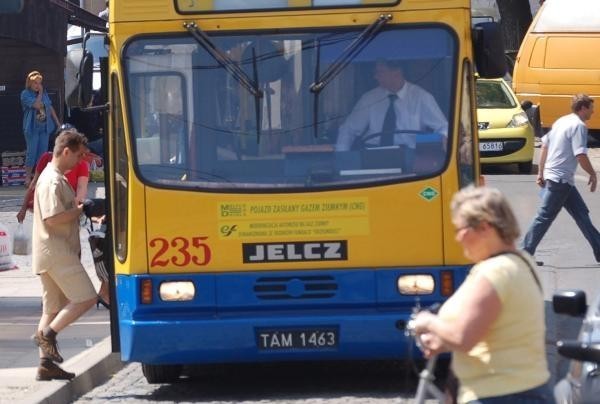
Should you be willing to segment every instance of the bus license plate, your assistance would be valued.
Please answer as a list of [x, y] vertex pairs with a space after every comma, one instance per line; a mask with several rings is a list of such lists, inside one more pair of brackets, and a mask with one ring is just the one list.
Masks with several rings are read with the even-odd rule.
[[310, 328], [308, 329], [278, 329], [260, 329], [256, 331], [257, 343], [259, 350], [278, 350], [301, 349], [326, 349], [337, 348], [338, 344], [338, 328]]
[[480, 141], [479, 146], [480, 151], [502, 151], [503, 149], [503, 142], [481, 142]]

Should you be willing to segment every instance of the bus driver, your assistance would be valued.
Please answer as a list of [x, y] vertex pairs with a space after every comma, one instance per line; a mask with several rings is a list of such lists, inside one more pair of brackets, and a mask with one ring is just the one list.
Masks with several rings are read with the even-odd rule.
[[357, 139], [381, 132], [381, 136], [366, 140], [365, 144], [369, 146], [381, 146], [404, 145], [413, 152], [408, 155], [414, 156], [416, 145], [416, 133], [393, 133], [397, 130], [428, 131], [441, 134], [447, 139], [448, 124], [445, 116], [430, 93], [419, 86], [405, 80], [401, 62], [380, 59], [376, 62], [374, 77], [378, 83], [377, 87], [367, 92], [361, 97], [344, 123], [340, 126], [335, 151], [346, 151], [351, 149]]

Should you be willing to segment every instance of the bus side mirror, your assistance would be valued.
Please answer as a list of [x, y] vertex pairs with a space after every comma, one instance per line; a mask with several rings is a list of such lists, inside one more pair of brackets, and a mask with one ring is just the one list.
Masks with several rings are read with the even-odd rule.
[[479, 76], [483, 78], [495, 78], [502, 77], [506, 74], [507, 70], [503, 41], [499, 22], [482, 22], [474, 25], [472, 32], [474, 50], [475, 58], [475, 62]]
[[93, 57], [92, 53], [86, 50], [81, 61], [79, 72], [79, 81], [78, 102], [79, 106], [83, 107], [87, 107], [90, 103], [92, 98], [93, 82]]
[[88, 106], [91, 100], [93, 80], [93, 55], [89, 51], [79, 48], [67, 53], [67, 58], [65, 76], [65, 95], [68, 108], [80, 107], [78, 108], [84, 108]]
[[65, 68], [65, 99], [68, 108], [84, 108], [88, 107], [92, 99], [93, 89], [93, 77], [94, 61], [93, 54], [86, 48], [86, 44], [89, 37], [89, 33], [80, 38], [76, 38], [68, 42], [74, 44], [81, 43], [81, 46], [76, 46], [67, 50]]

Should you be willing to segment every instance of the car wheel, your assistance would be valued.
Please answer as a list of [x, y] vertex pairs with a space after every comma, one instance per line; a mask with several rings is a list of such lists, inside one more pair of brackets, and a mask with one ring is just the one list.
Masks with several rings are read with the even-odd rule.
[[142, 364], [142, 368], [143, 374], [147, 380], [148, 383], [151, 384], [174, 383], [178, 380], [182, 370], [182, 365], [160, 365]]
[[518, 167], [519, 173], [524, 174], [530, 174], [532, 170], [532, 165], [533, 167], [532, 161], [527, 162], [519, 163], [518, 162]]

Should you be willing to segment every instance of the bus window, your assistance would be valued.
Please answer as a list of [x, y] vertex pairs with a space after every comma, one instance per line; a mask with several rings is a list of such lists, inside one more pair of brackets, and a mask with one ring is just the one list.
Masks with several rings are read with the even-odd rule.
[[[241, 0], [220, 0], [202, 1], [176, 0], [177, 10], [182, 13], [197, 12], [206, 12], [250, 10], [257, 10], [278, 9], [282, 10], [294, 8], [319, 8], [349, 6], [360, 6], [366, 3], [362, 0], [317, 0], [296, 2], [285, 0], [255, 0], [251, 1]], [[370, 6], [397, 4], [400, 0], [377, 0], [368, 2]]]
[[124, 262], [127, 256], [128, 248], [127, 240], [128, 224], [128, 195], [129, 173], [128, 156], [126, 146], [126, 139], [122, 116], [123, 111], [121, 105], [119, 86], [118, 80], [116, 75], [112, 75], [111, 80], [113, 99], [113, 111], [114, 115], [112, 131], [114, 135], [114, 151], [113, 155], [114, 177], [113, 183], [115, 188], [112, 191], [114, 203], [113, 209], [114, 249], [116, 255], [120, 262]]
[[[133, 135], [135, 139], [135, 161], [145, 181], [171, 187], [189, 187], [224, 190], [239, 189], [316, 189], [410, 181], [439, 174], [449, 158], [446, 145], [452, 112], [453, 80], [457, 51], [456, 37], [439, 24], [381, 30], [319, 93], [310, 92], [310, 86], [359, 34], [362, 30], [308, 31], [246, 35], [211, 35], [210, 39], [252, 82], [244, 84], [189, 35], [171, 36], [158, 39], [139, 37], [131, 42], [125, 50], [125, 63], [133, 120]], [[382, 60], [400, 63], [406, 80], [426, 92], [439, 117], [436, 125], [414, 117], [433, 113], [420, 111], [418, 103], [406, 101], [404, 116], [400, 116], [394, 144], [384, 147], [373, 136], [379, 129], [364, 133], [356, 144], [346, 150], [335, 146], [344, 124], [376, 103], [388, 102], [385, 96], [364, 101], [363, 96], [379, 84], [375, 77], [376, 65]]]
[[181, 166], [186, 156], [187, 122], [183, 113], [183, 81], [181, 76], [172, 74], [155, 75], [141, 74], [133, 77], [135, 90], [130, 93], [134, 97], [138, 94], [145, 99], [141, 103], [132, 103], [137, 119], [133, 121], [136, 135], [135, 140], [136, 152], [141, 171], [145, 173], [145, 167], [154, 164], [165, 166]]
[[473, 73], [471, 69], [471, 65], [467, 60], [463, 64], [463, 83], [461, 99], [460, 122], [458, 136], [458, 157], [457, 159], [459, 171], [459, 184], [460, 188], [476, 183], [476, 171], [474, 167], [476, 153], [474, 148], [475, 144], [473, 140], [473, 105], [472, 94], [473, 90], [470, 84], [471, 83], [469, 79]]

